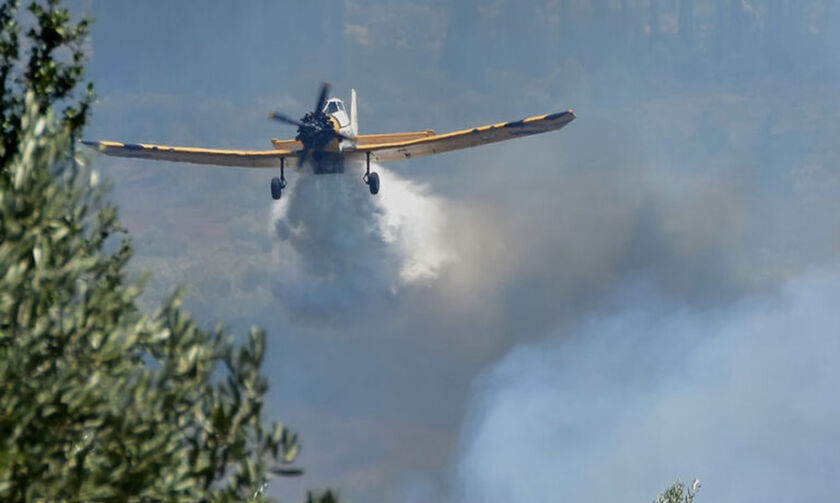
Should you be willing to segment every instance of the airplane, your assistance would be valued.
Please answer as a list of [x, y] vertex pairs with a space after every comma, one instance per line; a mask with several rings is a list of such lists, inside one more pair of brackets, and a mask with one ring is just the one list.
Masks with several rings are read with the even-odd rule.
[[274, 150], [236, 150], [171, 146], [143, 143], [127, 143], [111, 141], [82, 141], [83, 144], [111, 156], [226, 166], [260, 168], [280, 168], [280, 177], [273, 177], [270, 183], [271, 196], [277, 201], [286, 185], [285, 167], [297, 167], [299, 172], [309, 166], [314, 174], [344, 173], [345, 163], [364, 161], [366, 167], [363, 180], [372, 195], [378, 194], [380, 187], [379, 174], [370, 170], [370, 161], [381, 162], [420, 157], [561, 129], [576, 118], [574, 111], [570, 110], [440, 134], [436, 134], [433, 130], [360, 135], [358, 129], [356, 91], [351, 89], [351, 105], [348, 113], [342, 100], [335, 98], [327, 99], [330, 84], [322, 83], [315, 108], [298, 120], [273, 111], [268, 118], [297, 127], [297, 136], [288, 140], [272, 139]]

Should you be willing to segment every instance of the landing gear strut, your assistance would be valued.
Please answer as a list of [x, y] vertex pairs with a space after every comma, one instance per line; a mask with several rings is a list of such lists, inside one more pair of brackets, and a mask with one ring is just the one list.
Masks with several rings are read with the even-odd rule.
[[370, 173], [370, 152], [366, 152], [366, 172], [363, 178], [364, 183], [368, 185], [371, 194], [375, 195], [379, 192], [380, 184], [379, 176], [376, 172]]
[[279, 200], [281, 197], [282, 191], [287, 185], [287, 183], [284, 174], [285, 162], [285, 158], [281, 158], [281, 174], [280, 179], [276, 177], [272, 178], [270, 185], [272, 198], [275, 200]]

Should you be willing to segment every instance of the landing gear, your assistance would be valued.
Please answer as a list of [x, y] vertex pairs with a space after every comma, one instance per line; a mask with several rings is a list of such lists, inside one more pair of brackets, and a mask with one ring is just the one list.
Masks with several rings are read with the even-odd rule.
[[380, 180], [378, 174], [375, 172], [370, 174], [368, 177], [368, 184], [371, 195], [375, 195], [379, 192], [380, 184]]
[[364, 183], [368, 185], [371, 194], [374, 195], [378, 194], [380, 187], [380, 181], [379, 176], [376, 172], [370, 173], [370, 152], [366, 152], [366, 172], [363, 178]]
[[278, 200], [281, 198], [282, 190], [286, 187], [287, 183], [285, 179], [284, 173], [285, 163], [285, 158], [281, 158], [281, 178], [273, 177], [270, 184], [271, 194], [273, 199]]
[[271, 181], [270, 185], [272, 198], [275, 200], [281, 199], [282, 189], [286, 185], [280, 178], [274, 177]]

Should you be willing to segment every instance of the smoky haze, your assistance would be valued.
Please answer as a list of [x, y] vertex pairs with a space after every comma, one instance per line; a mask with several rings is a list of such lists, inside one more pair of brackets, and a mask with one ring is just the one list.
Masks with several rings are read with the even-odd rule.
[[714, 311], [695, 310], [660, 298], [649, 284], [626, 285], [619, 293], [612, 308], [542, 342], [518, 346], [476, 382], [472, 406], [464, 425], [463, 455], [458, 466], [458, 501], [531, 501], [549, 493], [560, 499], [606, 501], [624, 499], [643, 502], [662, 489], [662, 481], [703, 475], [702, 498], [714, 501], [829, 500], [840, 486], [835, 476], [840, 456], [833, 447], [840, 438], [836, 425], [840, 404], [831, 398], [838, 374], [836, 361], [840, 346], [837, 336], [840, 318], [833, 306], [840, 283], [837, 267], [800, 276], [772, 298], [750, 298]]
[[[525, 499], [536, 489], [587, 499], [622, 496], [649, 498], [673, 478], [701, 477], [708, 498], [729, 501], [833, 494], [837, 411], [827, 394], [838, 356], [829, 299], [837, 294], [836, 265], [840, 250], [838, 148], [838, 7], [831, 1], [750, 0], [381, 2], [360, 0], [328, 2], [73, 2], [95, 18], [89, 71], [101, 97], [87, 135], [95, 138], [237, 148], [270, 148], [269, 137], [293, 137], [294, 131], [264, 119], [271, 109], [298, 116], [312, 108], [319, 81], [328, 80], [341, 98], [358, 89], [362, 133], [432, 129], [441, 132], [575, 107], [578, 119], [559, 133], [383, 166], [381, 199], [372, 200], [357, 175], [325, 180], [288, 174], [293, 187], [278, 204], [268, 198], [269, 172], [98, 158], [96, 163], [115, 183], [114, 196], [137, 246], [137, 268], [152, 271], [151, 298], [182, 282], [189, 286], [189, 305], [202, 320], [222, 320], [240, 331], [255, 323], [269, 329], [270, 412], [302, 433], [304, 478], [273, 483], [271, 491], [289, 501], [302, 499], [305, 488], [336, 486], [351, 500]], [[742, 479], [724, 468], [745, 467]]]

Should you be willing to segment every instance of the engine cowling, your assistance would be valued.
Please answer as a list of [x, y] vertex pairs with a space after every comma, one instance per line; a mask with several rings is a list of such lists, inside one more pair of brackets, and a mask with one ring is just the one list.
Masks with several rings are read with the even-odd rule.
[[332, 117], [322, 112], [311, 112], [306, 114], [302, 120], [297, 132], [295, 139], [301, 142], [307, 149], [316, 150], [326, 150], [329, 145], [333, 142], [337, 143], [338, 139], [336, 135], [340, 127], [337, 121]]

